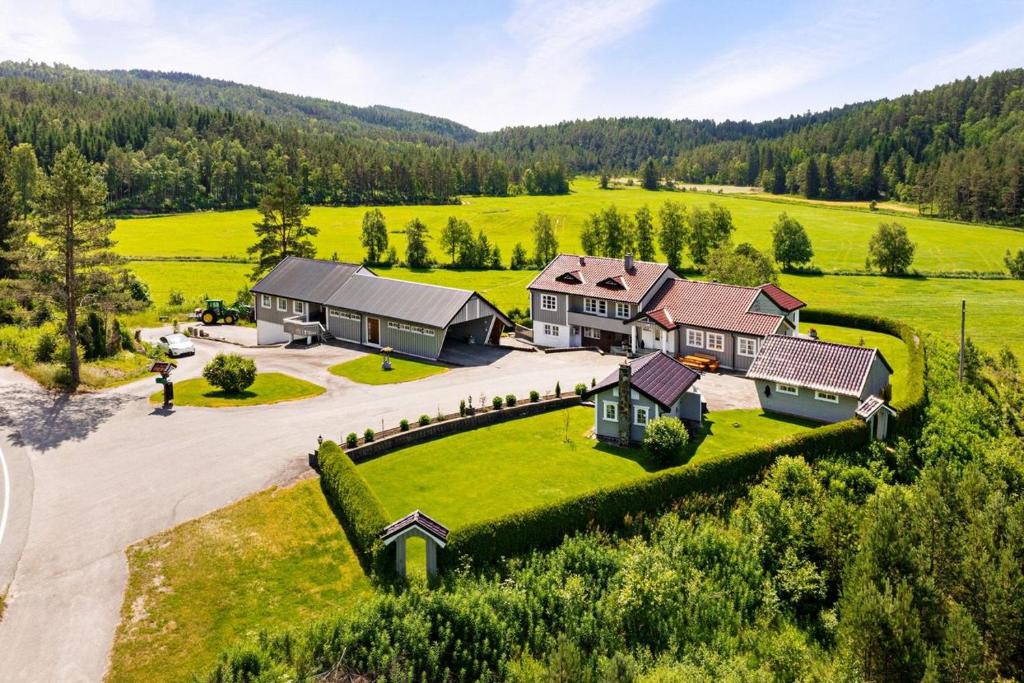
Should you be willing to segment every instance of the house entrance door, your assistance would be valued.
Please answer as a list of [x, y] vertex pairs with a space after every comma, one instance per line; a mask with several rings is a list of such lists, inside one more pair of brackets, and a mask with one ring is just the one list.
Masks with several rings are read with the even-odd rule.
[[367, 343], [373, 345], [380, 346], [380, 323], [379, 319], [373, 318], [367, 318]]

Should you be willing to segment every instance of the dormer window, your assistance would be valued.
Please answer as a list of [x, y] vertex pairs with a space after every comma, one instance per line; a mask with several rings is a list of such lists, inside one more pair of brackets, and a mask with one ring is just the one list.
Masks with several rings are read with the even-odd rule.
[[567, 284], [577, 285], [578, 284], [582, 284], [583, 280], [577, 271], [575, 272], [571, 271], [562, 274], [555, 279], [558, 281]]
[[625, 290], [627, 288], [621, 276], [617, 276], [615, 277], [609, 277], [602, 280], [597, 283], [598, 286], [615, 290]]

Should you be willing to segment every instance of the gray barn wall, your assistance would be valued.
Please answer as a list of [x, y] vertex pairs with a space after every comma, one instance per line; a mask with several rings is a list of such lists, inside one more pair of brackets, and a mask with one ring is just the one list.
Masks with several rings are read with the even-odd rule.
[[[267, 309], [262, 307], [262, 295], [256, 294], [256, 319], [277, 324], [282, 324], [284, 319], [292, 317], [296, 315], [293, 311], [293, 299], [284, 299], [287, 303], [287, 311], [277, 311], [277, 300], [284, 297], [271, 296], [272, 302], [271, 308]], [[319, 305], [305, 301], [308, 318], [310, 320], [315, 320], [316, 316], [315, 312], [319, 310]]]
[[721, 367], [726, 368], [733, 368], [733, 357], [735, 345], [734, 335], [730, 333], [723, 333], [725, 337], [724, 350], [720, 352], [708, 350], [702, 347], [686, 346], [686, 329], [692, 329], [699, 330], [705, 333], [705, 341], [707, 332], [719, 332], [721, 331], [689, 326], [685, 326], [677, 329], [677, 355], [684, 356], [689, 354], [698, 353], [707, 355], [711, 355], [717, 358]]
[[[815, 398], [814, 390], [800, 387], [798, 396], [783, 394], [777, 391], [776, 382], [768, 382], [764, 380], [754, 380], [762, 408], [767, 411], [810, 419], [823, 422], [832, 423], [852, 418], [859, 403], [857, 398], [840, 395], [838, 404], [820, 401]], [[771, 397], [766, 397], [764, 391], [766, 384], [771, 386]]]
[[881, 395], [885, 386], [891, 383], [891, 375], [885, 365], [876, 357], [869, 372], [868, 377], [860, 397], [862, 401], [872, 395]]
[[[362, 317], [358, 320], [351, 320], [335, 317], [328, 315], [327, 329], [336, 338], [343, 340], [362, 343]], [[335, 310], [345, 310], [343, 309], [332, 309]]]
[[542, 292], [531, 290], [531, 313], [533, 320], [545, 323], [563, 325], [567, 325], [568, 299], [568, 295], [555, 293], [558, 303], [558, 311], [547, 311], [542, 309], [540, 305], [540, 297]]

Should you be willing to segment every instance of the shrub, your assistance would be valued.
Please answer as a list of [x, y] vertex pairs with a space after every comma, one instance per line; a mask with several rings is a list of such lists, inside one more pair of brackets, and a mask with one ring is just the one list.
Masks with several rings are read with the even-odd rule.
[[441, 411], [439, 407], [435, 418], [436, 423], [437, 422], [443, 422], [446, 418], [446, 417]]
[[582, 397], [586, 392], [588, 388], [586, 384], [581, 382], [576, 384], [574, 390], [575, 394]]
[[688, 440], [688, 434], [686, 428], [680, 420], [666, 415], [652, 420], [647, 425], [643, 441], [644, 448], [657, 463], [664, 466], [676, 462]]
[[516, 405], [517, 401], [517, 397], [513, 394], [510, 393], [505, 396], [505, 402], [507, 406], [512, 407]]
[[561, 393], [560, 382], [556, 381], [556, 384], [554, 392], [557, 399], [561, 397]]
[[425, 426], [430, 423], [430, 419], [429, 415], [423, 414], [418, 418], [418, 424], [421, 426]]
[[492, 405], [495, 410], [501, 409], [503, 402], [502, 397], [498, 396], [494, 396], [492, 399]]
[[355, 448], [358, 444], [358, 435], [354, 432], [352, 432], [347, 435], [346, 440], [346, 447], [350, 449]]
[[460, 401], [459, 409], [459, 413], [461, 417], [465, 417], [467, 414], [467, 407], [466, 402], [464, 399]]
[[408, 420], [403, 418], [400, 422], [399, 425], [400, 431], [405, 432], [409, 430], [409, 422]]
[[213, 386], [217, 387], [230, 394], [240, 393], [250, 386], [255, 381], [257, 373], [255, 364], [253, 360], [236, 354], [218, 354], [203, 368], [203, 378]]
[[595, 388], [596, 386], [596, 377], [592, 377], [592, 380], [590, 386], [591, 388]]
[[390, 566], [385, 549], [379, 538], [379, 534], [388, 521], [381, 503], [349, 457], [333, 441], [325, 441], [318, 450], [318, 459], [321, 472], [321, 485], [325, 498], [344, 529], [367, 569], [379, 573], [388, 571]]
[[179, 307], [184, 305], [186, 301], [185, 296], [180, 290], [171, 290], [169, 294], [168, 301], [168, 305], [175, 307]]
[[539, 402], [540, 398], [539, 392], [535, 390], [531, 390], [529, 393], [530, 402], [534, 403]]
[[52, 332], [44, 332], [39, 337], [35, 346], [34, 353], [35, 362], [48, 363], [53, 360], [57, 350], [57, 338]]
[[374, 430], [368, 427], [364, 432], [364, 443], [369, 443], [374, 440], [375, 434]]

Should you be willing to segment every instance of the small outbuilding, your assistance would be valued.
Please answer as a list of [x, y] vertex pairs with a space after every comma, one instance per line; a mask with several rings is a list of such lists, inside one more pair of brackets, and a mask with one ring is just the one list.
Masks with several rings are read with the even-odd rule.
[[886, 404], [891, 396], [891, 377], [893, 369], [878, 349], [827, 342], [804, 337], [773, 335], [765, 338], [758, 355], [745, 375], [755, 381], [762, 408], [767, 411], [828, 423], [859, 417], [871, 424], [873, 437], [884, 439], [888, 429], [888, 417], [896, 413]]
[[445, 548], [449, 533], [448, 529], [419, 510], [415, 510], [411, 513], [387, 526], [381, 534], [381, 539], [385, 545], [395, 544], [396, 571], [401, 577], [406, 575], [406, 542], [408, 538], [413, 537], [423, 538], [426, 543], [426, 566], [428, 576], [434, 576], [437, 572], [437, 548]]
[[702, 423], [704, 408], [703, 397], [696, 385], [701, 375], [665, 353], [658, 351], [621, 364], [618, 371], [609, 375], [585, 395], [593, 399], [595, 407], [595, 434], [598, 438], [624, 445], [642, 442], [647, 425], [653, 419], [664, 416], [676, 417], [693, 430]]

